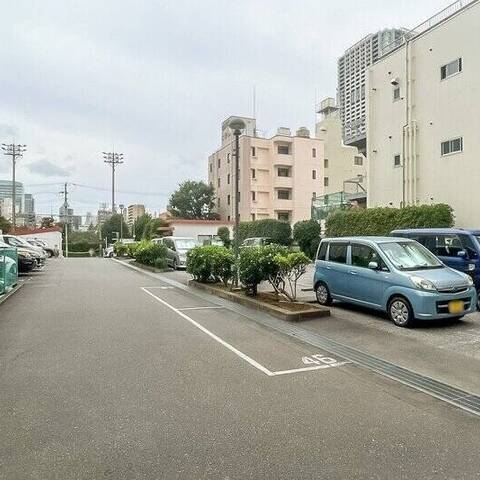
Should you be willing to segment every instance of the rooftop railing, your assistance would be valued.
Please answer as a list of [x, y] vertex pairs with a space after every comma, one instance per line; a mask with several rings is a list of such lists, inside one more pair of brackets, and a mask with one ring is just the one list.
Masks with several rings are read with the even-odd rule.
[[382, 47], [380, 53], [379, 58], [380, 58], [401, 46], [408, 40], [421, 34], [440, 23], [470, 4], [477, 2], [478, 0], [458, 0], [450, 5], [413, 29], [407, 31], [400, 37]]

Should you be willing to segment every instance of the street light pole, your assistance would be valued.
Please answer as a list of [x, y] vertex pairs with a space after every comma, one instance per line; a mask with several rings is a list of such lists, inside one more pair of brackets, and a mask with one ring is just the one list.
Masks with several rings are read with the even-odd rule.
[[5, 155], [12, 157], [12, 227], [13, 233], [15, 233], [16, 225], [16, 158], [21, 157], [26, 150], [26, 145], [21, 145], [13, 143], [11, 144], [6, 144], [2, 143], [1, 147]]
[[120, 240], [122, 243], [123, 237], [123, 216], [124, 206], [125, 205], [121, 204], [119, 206], [121, 214], [120, 225]]
[[123, 153], [107, 152], [103, 152], [104, 163], [110, 164], [112, 169], [112, 214], [115, 214], [115, 172], [116, 166], [123, 163]]
[[232, 131], [235, 138], [235, 160], [234, 164], [235, 172], [235, 190], [233, 198], [234, 198], [234, 220], [235, 224], [234, 229], [234, 254], [236, 269], [237, 273], [234, 280], [235, 285], [238, 286], [239, 280], [238, 262], [239, 254], [239, 224], [240, 220], [239, 209], [239, 150], [239, 137], [246, 126], [244, 121], [239, 118], [234, 118], [229, 122], [229, 126]]

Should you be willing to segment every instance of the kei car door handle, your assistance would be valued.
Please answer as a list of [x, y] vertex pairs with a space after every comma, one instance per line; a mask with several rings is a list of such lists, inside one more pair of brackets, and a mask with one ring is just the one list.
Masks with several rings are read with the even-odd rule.
[[355, 271], [353, 271], [348, 272], [352, 275], [356, 275], [359, 273]]

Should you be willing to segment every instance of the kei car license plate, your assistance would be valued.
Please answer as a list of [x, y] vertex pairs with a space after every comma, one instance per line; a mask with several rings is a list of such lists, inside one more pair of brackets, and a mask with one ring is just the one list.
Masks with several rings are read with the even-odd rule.
[[460, 313], [464, 311], [464, 302], [460, 300], [453, 300], [455, 301], [450, 301], [448, 305], [449, 311], [450, 314]]

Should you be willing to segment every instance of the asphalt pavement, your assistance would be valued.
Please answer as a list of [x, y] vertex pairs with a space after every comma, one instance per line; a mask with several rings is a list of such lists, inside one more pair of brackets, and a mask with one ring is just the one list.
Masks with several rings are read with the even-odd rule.
[[[51, 260], [45, 270], [32, 276], [22, 289], [0, 306], [0, 478], [11, 479], [367, 479], [467, 479], [480, 478], [480, 418], [398, 382], [373, 373], [321, 349], [266, 327], [246, 314], [180, 288], [155, 276], [137, 272], [109, 259]], [[313, 321], [303, 324], [312, 333], [322, 325]]]

